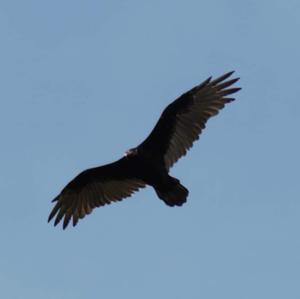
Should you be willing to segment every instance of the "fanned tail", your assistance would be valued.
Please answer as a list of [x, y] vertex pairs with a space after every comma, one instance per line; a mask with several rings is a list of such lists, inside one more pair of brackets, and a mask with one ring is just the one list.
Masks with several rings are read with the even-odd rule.
[[157, 190], [156, 188], [156, 192], [159, 198], [163, 200], [168, 206], [181, 206], [186, 202], [189, 192], [184, 186], [180, 184], [179, 180], [175, 179], [173, 184], [168, 189], [161, 191], [163, 190]]

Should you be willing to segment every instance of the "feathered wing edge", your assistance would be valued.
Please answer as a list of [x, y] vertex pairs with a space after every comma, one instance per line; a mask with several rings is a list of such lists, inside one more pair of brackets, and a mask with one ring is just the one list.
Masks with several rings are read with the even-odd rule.
[[110, 177], [105, 178], [105, 173], [103, 173], [103, 167], [98, 167], [99, 175], [95, 174], [95, 169], [86, 170], [69, 183], [62, 191], [52, 202], [56, 203], [49, 216], [48, 222], [55, 218], [54, 223], [55, 227], [63, 218], [63, 230], [67, 227], [71, 219], [74, 227], [78, 222], [82, 218], [91, 213], [94, 208], [115, 202], [131, 196], [132, 194], [140, 189], [145, 187], [145, 183], [139, 179], [131, 178]]
[[178, 159], [186, 154], [193, 144], [199, 137], [207, 121], [210, 117], [214, 116], [228, 103], [232, 102], [234, 98], [228, 96], [240, 90], [240, 88], [229, 88], [240, 79], [238, 78], [227, 80], [234, 72], [233, 71], [225, 74], [214, 80], [210, 77], [181, 96], [169, 105], [164, 110], [158, 122], [148, 137], [140, 146], [145, 147], [156, 152], [157, 156], [161, 154], [167, 169], [171, 168]]

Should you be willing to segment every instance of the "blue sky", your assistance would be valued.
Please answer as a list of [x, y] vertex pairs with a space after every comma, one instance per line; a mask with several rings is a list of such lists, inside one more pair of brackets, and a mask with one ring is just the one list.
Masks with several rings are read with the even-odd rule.
[[[90, 298], [191, 298], [238, 298], [300, 298], [300, 265], [299, 140], [300, 118], [299, 54], [300, 2], [295, 0], [283, 1], [156, 1], [56, 1], [0, 1], [0, 59], [1, 101], [0, 118], [1, 154], [0, 187], [2, 195], [0, 226], [0, 298], [43, 298], [47, 299]], [[237, 100], [208, 122], [206, 129], [187, 156], [179, 161], [171, 172], [191, 191], [187, 202], [182, 208], [170, 208], [158, 199], [151, 188], [144, 189], [128, 200], [96, 210], [76, 226], [65, 231], [46, 222], [54, 198], [67, 182], [84, 169], [114, 161], [128, 149], [138, 144], [147, 136], [165, 106], [179, 95], [211, 75], [217, 76], [234, 69], [241, 78], [239, 84], [243, 89], [237, 95]]]

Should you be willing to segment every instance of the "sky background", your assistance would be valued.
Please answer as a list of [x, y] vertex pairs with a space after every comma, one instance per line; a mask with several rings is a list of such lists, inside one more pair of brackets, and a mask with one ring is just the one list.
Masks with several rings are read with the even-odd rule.
[[[300, 195], [299, 172], [300, 87], [299, 82], [300, 62], [300, 4], [298, 0], [278, 1], [274, 0], [180, 1], [94, 1], [90, 0], [14, 1], [0, 0], [0, 103], [0, 134], [1, 138], [0, 173], [1, 206], [0, 229], [0, 297], [9, 299], [130, 298], [199, 299], [300, 298]], [[51, 201], [72, 178], [82, 170], [116, 160], [128, 149], [140, 143], [151, 130], [165, 106], [181, 94], [211, 75], [218, 76], [233, 69], [241, 79], [238, 85], [244, 88], [236, 95], [237, 100], [208, 122], [207, 127], [191, 151], [171, 171], [190, 191], [188, 202], [180, 208], [168, 208], [149, 187], [125, 201], [97, 209], [75, 227], [64, 230], [46, 222], [52, 206]]]

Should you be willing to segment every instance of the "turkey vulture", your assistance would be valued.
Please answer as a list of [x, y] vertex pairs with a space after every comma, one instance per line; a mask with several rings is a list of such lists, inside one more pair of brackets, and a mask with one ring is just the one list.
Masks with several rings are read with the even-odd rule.
[[235, 99], [229, 96], [241, 89], [231, 87], [239, 78], [227, 80], [234, 72], [229, 72], [214, 80], [209, 78], [182, 95], [166, 107], [150, 135], [138, 146], [127, 151], [121, 159], [113, 163], [83, 171], [70, 182], [53, 201], [55, 205], [48, 218], [48, 222], [55, 217], [55, 227], [63, 218], [63, 230], [67, 227], [71, 219], [74, 227], [80, 219], [91, 213], [93, 209], [129, 197], [136, 191], [148, 185], [152, 186], [160, 199], [164, 201], [168, 206], [180, 206], [185, 203], [188, 195], [188, 190], [181, 184], [179, 180], [169, 175], [169, 170], [178, 159], [186, 154], [187, 150], [192, 147], [194, 141], [198, 139], [208, 119], [216, 114], [227, 104]]

